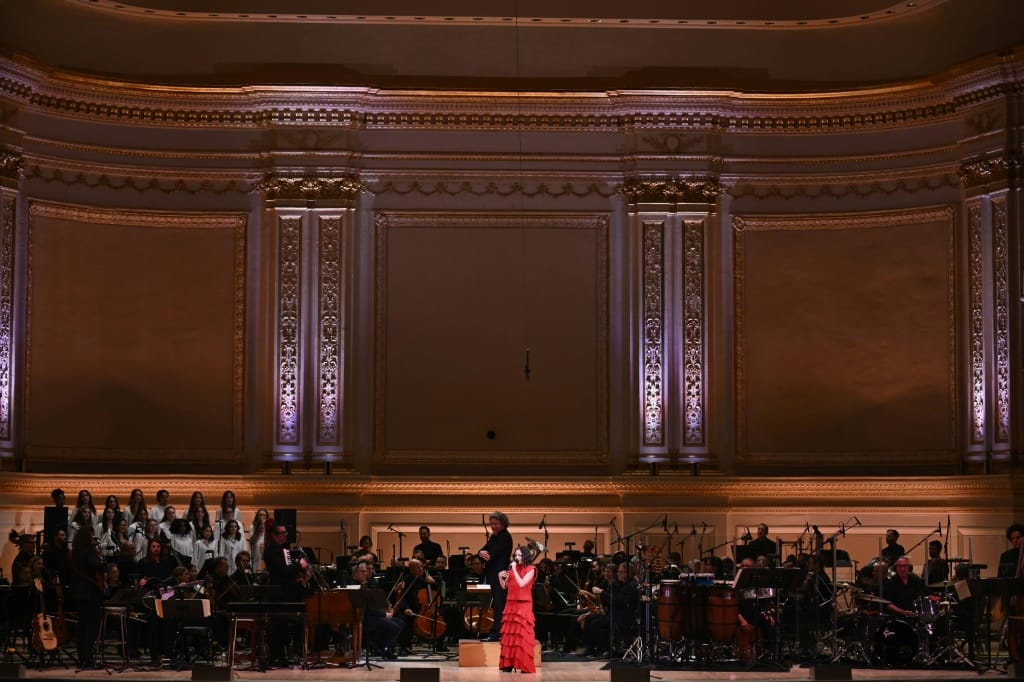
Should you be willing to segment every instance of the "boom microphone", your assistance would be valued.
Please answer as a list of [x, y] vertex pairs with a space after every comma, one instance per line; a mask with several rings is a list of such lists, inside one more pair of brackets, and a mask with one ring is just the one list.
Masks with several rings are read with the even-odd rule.
[[663, 517], [661, 524], [664, 532], [668, 533], [667, 524], [667, 515], [666, 513]]
[[538, 529], [543, 529], [545, 524], [546, 518], [546, 514], [544, 514], [538, 526]]
[[937, 533], [939, 537], [942, 537], [942, 531], [941, 520], [938, 524]]

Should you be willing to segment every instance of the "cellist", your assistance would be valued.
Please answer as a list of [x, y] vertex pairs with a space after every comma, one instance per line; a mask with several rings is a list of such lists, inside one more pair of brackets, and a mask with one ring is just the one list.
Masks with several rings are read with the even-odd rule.
[[411, 651], [411, 641], [416, 619], [422, 617], [421, 612], [427, 607], [439, 586], [436, 580], [425, 570], [422, 559], [413, 557], [407, 564], [406, 568], [399, 580], [401, 595], [395, 605], [394, 612], [402, 615], [406, 623], [398, 640], [399, 648], [399, 655], [409, 655]]

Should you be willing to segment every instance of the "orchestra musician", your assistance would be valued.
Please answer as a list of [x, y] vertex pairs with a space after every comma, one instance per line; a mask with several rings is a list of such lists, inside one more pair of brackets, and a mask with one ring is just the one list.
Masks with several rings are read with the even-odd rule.
[[95, 658], [95, 645], [99, 632], [104, 600], [104, 581], [106, 568], [96, 541], [95, 527], [86, 524], [76, 533], [71, 552], [73, 598], [78, 608], [78, 624], [76, 638], [79, 660], [79, 668], [85, 670], [98, 668]]
[[236, 570], [231, 576], [232, 581], [239, 586], [251, 587], [255, 584], [255, 580], [252, 569], [252, 558], [249, 551], [242, 551], [237, 554], [235, 558], [235, 564]]
[[[392, 612], [381, 609], [374, 609], [368, 607], [364, 609], [363, 634], [367, 647], [380, 651], [385, 658], [393, 660], [398, 658], [396, 646], [403, 629], [403, 620], [392, 618]], [[359, 561], [352, 572], [351, 578], [353, 583], [360, 585], [361, 589], [371, 589], [372, 565], [364, 561]]]
[[421, 603], [424, 588], [428, 589], [427, 599], [433, 598], [440, 586], [439, 582], [425, 570], [423, 560], [415, 557], [409, 560], [395, 588], [395, 592], [400, 594], [396, 601], [394, 609], [394, 614], [401, 614], [405, 622], [401, 635], [398, 642], [400, 648], [399, 655], [411, 655], [411, 644], [414, 622], [427, 603]]
[[915, 615], [919, 599], [925, 595], [926, 586], [921, 578], [910, 572], [911, 566], [909, 558], [902, 556], [895, 561], [895, 575], [884, 582], [883, 595], [892, 603], [886, 604], [886, 611], [902, 617]]
[[1001, 554], [998, 567], [998, 577], [1003, 578], [1012, 578], [1017, 577], [1018, 568], [1024, 544], [1024, 524], [1018, 523], [1013, 523], [1006, 530], [1006, 538], [1011, 543], [1012, 547]]
[[491, 633], [484, 641], [500, 641], [501, 621], [507, 595], [498, 575], [507, 568], [512, 554], [513, 546], [513, 539], [508, 530], [509, 521], [507, 515], [499, 511], [494, 511], [489, 516], [489, 521], [491, 533], [485, 546], [478, 552], [478, 556], [485, 562], [485, 572], [487, 583], [491, 586], [492, 598], [491, 606], [494, 615], [493, 628]]
[[440, 544], [435, 542], [430, 539], [431, 531], [428, 526], [424, 525], [419, 527], [418, 531], [420, 542], [414, 548], [414, 552], [418, 551], [422, 552], [425, 564], [429, 566], [435, 565], [438, 558], [443, 556], [443, 550]]
[[895, 529], [887, 529], [885, 535], [886, 546], [881, 550], [880, 555], [883, 558], [891, 565], [895, 563], [899, 558], [905, 555], [905, 551], [902, 545], [897, 542], [900, 535], [899, 531]]
[[[280, 587], [283, 601], [298, 602], [304, 599], [309, 576], [308, 571], [309, 565], [305, 558], [295, 555], [287, 545], [287, 529], [284, 524], [274, 523], [264, 549], [264, 562], [269, 573], [270, 583]], [[296, 623], [290, 620], [272, 619], [268, 628], [268, 640], [271, 666], [285, 667], [289, 665], [286, 656], [287, 640], [290, 632], [301, 641], [302, 633], [298, 632], [303, 624]], [[237, 532], [237, 521], [229, 523]]]

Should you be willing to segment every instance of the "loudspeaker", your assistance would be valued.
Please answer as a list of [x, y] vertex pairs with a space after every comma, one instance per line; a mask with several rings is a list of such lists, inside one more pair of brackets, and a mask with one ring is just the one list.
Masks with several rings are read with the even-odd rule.
[[200, 680], [212, 682], [230, 682], [232, 679], [232, 668], [227, 666], [221, 666], [199, 663], [193, 663], [191, 680]]
[[400, 669], [400, 682], [439, 682], [440, 678], [440, 672], [439, 668], [406, 668], [404, 667]]
[[19, 663], [0, 663], [0, 679], [26, 678], [26, 670], [24, 665]]
[[650, 682], [650, 669], [643, 667], [634, 667], [624, 666], [622, 667], [614, 667], [610, 668], [610, 682]]
[[297, 514], [294, 508], [288, 509], [275, 509], [273, 518], [275, 523], [286, 527], [288, 532], [286, 542], [290, 545], [296, 543]]
[[811, 674], [810, 679], [815, 680], [821, 680], [835, 682], [842, 682], [852, 680], [852, 675], [851, 666], [844, 664], [815, 664], [811, 669]]
[[69, 509], [66, 507], [46, 506], [44, 509], [44, 541], [48, 544], [50, 544], [57, 531], [61, 529], [67, 530]]

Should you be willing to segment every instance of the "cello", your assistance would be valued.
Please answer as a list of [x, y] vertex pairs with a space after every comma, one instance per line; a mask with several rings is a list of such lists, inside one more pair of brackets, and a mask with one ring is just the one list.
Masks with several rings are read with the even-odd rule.
[[418, 613], [414, 614], [413, 627], [414, 634], [423, 640], [431, 642], [444, 636], [446, 629], [446, 622], [438, 611], [440, 596], [440, 592], [434, 592], [429, 585], [417, 590], [416, 597], [419, 607]]

